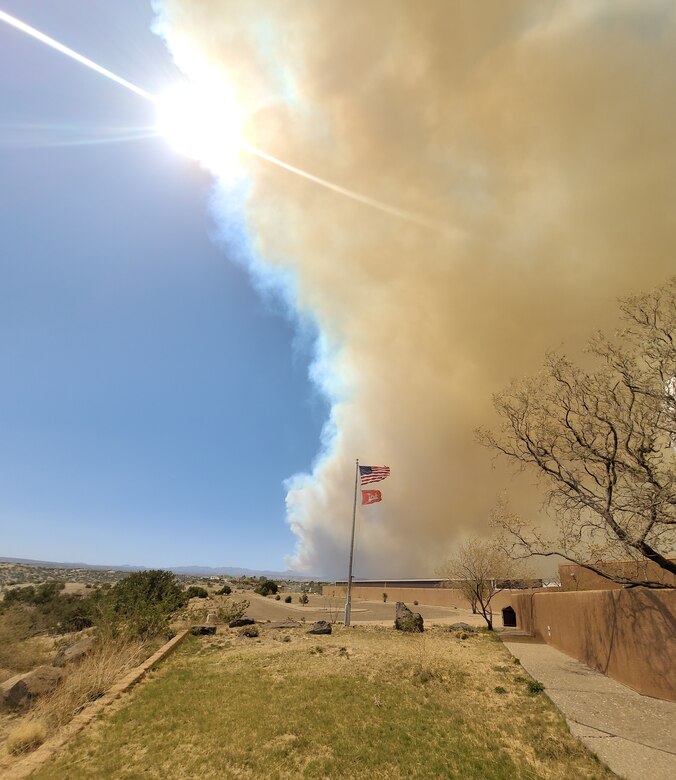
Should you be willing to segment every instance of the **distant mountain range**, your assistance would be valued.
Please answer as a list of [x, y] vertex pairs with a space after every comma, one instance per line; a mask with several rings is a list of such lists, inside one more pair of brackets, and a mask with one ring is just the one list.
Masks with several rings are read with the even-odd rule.
[[[236, 567], [176, 566], [162, 567], [177, 574], [192, 576], [244, 576], [257, 577], [264, 576], [277, 579], [305, 581], [320, 580], [317, 576], [301, 574], [292, 570], [287, 570], [283, 572], [267, 570], [258, 570]], [[124, 565], [94, 565], [78, 562], [60, 562], [4, 557], [0, 557], [0, 563], [20, 564], [38, 566], [49, 568], [85, 569], [129, 572], [145, 570], [152, 567]]]

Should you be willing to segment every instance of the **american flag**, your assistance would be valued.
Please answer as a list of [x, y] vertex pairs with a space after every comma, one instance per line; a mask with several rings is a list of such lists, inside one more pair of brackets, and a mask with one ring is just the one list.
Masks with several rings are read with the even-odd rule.
[[361, 485], [364, 485], [383, 480], [390, 475], [390, 468], [387, 466], [361, 466], [360, 464], [359, 469], [361, 477]]

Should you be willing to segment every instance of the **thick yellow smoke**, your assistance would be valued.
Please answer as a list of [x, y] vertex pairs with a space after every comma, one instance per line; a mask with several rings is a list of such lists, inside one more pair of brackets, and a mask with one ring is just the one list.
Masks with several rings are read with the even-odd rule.
[[[195, 80], [219, 70], [231, 80], [248, 116], [244, 134], [250, 144], [329, 180], [448, 225], [451, 236], [412, 225], [336, 195], [255, 158], [247, 160], [253, 183], [247, 210], [250, 229], [267, 267], [291, 269], [297, 280], [297, 308], [314, 316], [324, 337], [314, 376], [334, 403], [325, 449], [312, 474], [290, 479], [287, 517], [299, 541], [293, 565], [329, 575], [344, 576], [356, 456], [365, 464], [390, 465], [393, 475], [381, 484], [386, 501], [363, 510], [355, 572], [359, 576], [431, 576], [440, 560], [468, 531], [486, 531], [488, 513], [504, 482], [489, 453], [474, 444], [473, 428], [494, 422], [490, 395], [513, 377], [536, 371], [547, 348], [562, 346], [574, 357], [595, 329], [615, 326], [616, 296], [658, 285], [674, 270], [676, 133], [676, 14], [673, 2], [605, 0], [562, 2], [339, 0], [162, 0], [158, 25], [181, 68]], [[532, 514], [541, 511], [528, 480], [512, 486], [516, 501]]]

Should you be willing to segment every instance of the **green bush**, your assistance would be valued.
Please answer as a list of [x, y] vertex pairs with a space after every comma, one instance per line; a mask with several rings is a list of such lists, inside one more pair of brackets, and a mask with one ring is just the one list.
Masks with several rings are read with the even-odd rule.
[[291, 595], [287, 595], [284, 600], [287, 604], [292, 602], [292, 597]]
[[185, 599], [198, 598], [207, 598], [209, 594], [205, 588], [198, 586], [190, 586], [185, 592]]
[[44, 631], [63, 633], [82, 630], [93, 625], [97, 616], [99, 600], [92, 593], [85, 596], [74, 594], [62, 595], [61, 591], [66, 587], [63, 583], [52, 581], [36, 586], [28, 586], [6, 592], [2, 605], [3, 611], [15, 608], [26, 610], [26, 618], [31, 624], [33, 633]]
[[255, 588], [255, 592], [263, 596], [267, 596], [271, 594], [276, 594], [278, 591], [278, 584], [271, 580], [264, 580]]
[[280, 594], [279, 593], [275, 595], [275, 600], [279, 601], [281, 598]]
[[239, 602], [235, 602], [228, 600], [225, 605], [218, 608], [217, 615], [219, 622], [228, 623], [233, 620], [243, 617], [250, 605], [249, 600], [243, 600]]
[[494, 690], [495, 690], [495, 693], [500, 694], [505, 694], [507, 693], [506, 689], [502, 686], [496, 686]]
[[216, 595], [229, 595], [232, 593], [232, 589], [228, 584], [224, 585], [223, 586], [220, 590], [216, 591]]
[[306, 593], [302, 593], [299, 597], [298, 601], [301, 605], [305, 605], [308, 603], [309, 599], [307, 594]]
[[31, 585], [24, 587], [11, 589], [5, 592], [3, 600], [3, 607], [6, 607], [15, 604], [21, 603], [34, 604], [35, 594], [35, 587]]
[[145, 639], [167, 632], [169, 616], [185, 605], [186, 599], [174, 574], [168, 571], [156, 570], [149, 570], [134, 573], [117, 583], [111, 590], [109, 596], [110, 613], [114, 621], [121, 625], [130, 636]]
[[541, 682], [534, 680], [529, 680], [527, 687], [528, 693], [531, 695], [536, 695], [544, 691], [544, 686]]

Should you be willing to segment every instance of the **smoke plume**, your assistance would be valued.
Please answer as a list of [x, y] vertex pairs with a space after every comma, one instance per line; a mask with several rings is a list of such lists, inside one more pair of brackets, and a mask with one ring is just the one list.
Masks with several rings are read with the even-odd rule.
[[[659, 285], [674, 270], [676, 137], [676, 7], [668, 0], [575, 0], [558, 2], [361, 0], [352, 4], [337, 0], [163, 0], [157, 5], [158, 25], [179, 67], [192, 79], [227, 77], [247, 115], [246, 142], [316, 175], [447, 226], [447, 232], [417, 225], [349, 200], [254, 157], [243, 161], [251, 177], [244, 211], [256, 251], [255, 274], [289, 277], [293, 309], [316, 323], [320, 336], [312, 377], [333, 407], [313, 472], [289, 478], [286, 511], [299, 545], [291, 565], [327, 575], [345, 576], [356, 456], [363, 464], [390, 465], [393, 475], [381, 485], [385, 501], [363, 510], [355, 570], [358, 576], [432, 576], [441, 558], [469, 532], [486, 532], [488, 514], [506, 478], [473, 439], [474, 427], [494, 424], [491, 395], [514, 377], [537, 371], [547, 348], [560, 348], [575, 358], [595, 329], [615, 327], [617, 296]], [[530, 515], [542, 511], [528, 479], [511, 485], [516, 500]]]

